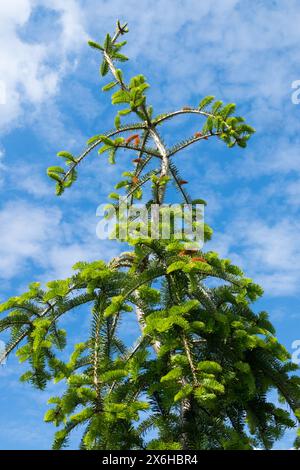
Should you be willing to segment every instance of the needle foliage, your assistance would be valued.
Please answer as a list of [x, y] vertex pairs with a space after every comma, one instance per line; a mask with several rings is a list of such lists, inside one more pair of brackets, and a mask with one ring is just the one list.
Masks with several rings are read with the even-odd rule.
[[[57, 427], [53, 445], [54, 449], [66, 448], [71, 432], [78, 427], [82, 433], [80, 449], [252, 449], [259, 446], [269, 450], [288, 428], [296, 428], [299, 416], [300, 380], [288, 352], [276, 339], [275, 332], [266, 312], [254, 313], [253, 304], [262, 294], [262, 288], [246, 277], [240, 268], [205, 248], [190, 250], [186, 248], [187, 239], [176, 237], [175, 228], [168, 239], [156, 239], [150, 236], [133, 237], [126, 232], [124, 237], [130, 250], [109, 261], [79, 262], [74, 267], [74, 274], [67, 279], [49, 282], [45, 288], [34, 282], [23, 295], [11, 298], [0, 306], [0, 331], [9, 330], [11, 336], [6, 348], [5, 357], [15, 350], [20, 361], [27, 364], [28, 370], [20, 379], [39, 389], [45, 389], [49, 381], [64, 382], [64, 394], [50, 398], [45, 420]], [[167, 201], [167, 189], [172, 183], [178, 190], [179, 204], [205, 203], [191, 197], [186, 190], [187, 182], [181, 175], [178, 153], [193, 145], [207, 145], [206, 140], [217, 139], [230, 148], [236, 146], [245, 147], [254, 130], [236, 112], [234, 103], [225, 104], [208, 95], [193, 107], [184, 107], [176, 111], [156, 115], [147, 100], [148, 82], [142, 74], [126, 79], [120, 65], [128, 60], [123, 51], [128, 26], [118, 23], [114, 35], [107, 34], [103, 44], [88, 41], [99, 58], [101, 76], [106, 80], [102, 91], [111, 94], [111, 104], [116, 107], [114, 127], [110, 132], [102, 131], [90, 139], [81, 155], [77, 156], [65, 151], [57, 153], [62, 164], [48, 168], [48, 175], [56, 182], [56, 191], [59, 196], [76, 182], [78, 167], [96, 148], [103, 159], [106, 155], [110, 164], [117, 164], [120, 151], [134, 158], [110, 197], [116, 209], [120, 200], [128, 202], [129, 206], [142, 201], [149, 207], [155, 203], [161, 210]], [[68, 333], [60, 327], [61, 319], [72, 314], [78, 307], [89, 318], [90, 328], [84, 334], [86, 340], [76, 345], [67, 361], [64, 352]], [[199, 131], [171, 147], [166, 146], [162, 137], [163, 124], [181, 115], [191, 115], [199, 125]], [[135, 313], [141, 334], [131, 346], [120, 341], [120, 328], [126, 328], [126, 318]], [[213, 230], [203, 223], [204, 242], [210, 239]]]

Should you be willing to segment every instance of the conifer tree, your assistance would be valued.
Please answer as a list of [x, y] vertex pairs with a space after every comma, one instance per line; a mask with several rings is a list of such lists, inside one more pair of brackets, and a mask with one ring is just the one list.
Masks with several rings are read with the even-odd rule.
[[[45, 389], [49, 381], [64, 381], [65, 389], [63, 395], [50, 398], [45, 420], [58, 427], [52, 448], [59, 449], [67, 446], [70, 433], [79, 426], [82, 431], [80, 449], [156, 449], [251, 449], [255, 447], [270, 449], [288, 428], [296, 428], [300, 413], [300, 378], [294, 373], [297, 369], [283, 345], [279, 343], [266, 312], [254, 313], [252, 303], [262, 295], [262, 289], [227, 259], [220, 258], [217, 253], [201, 249], [187, 249], [189, 238], [179, 238], [174, 223], [168, 239], [150, 237], [154, 221], [150, 217], [147, 221], [148, 236], [141, 236], [141, 221], [135, 237], [119, 221], [114, 230], [130, 249], [110, 261], [78, 262], [71, 277], [50, 282], [45, 287], [33, 282], [22, 296], [11, 298], [0, 306], [0, 331], [9, 330], [11, 337], [6, 348], [5, 357], [15, 350], [20, 361], [28, 363], [28, 371], [20, 378], [38, 389]], [[48, 174], [56, 183], [56, 191], [59, 196], [76, 181], [78, 168], [96, 148], [100, 155], [107, 155], [110, 164], [115, 164], [122, 150], [128, 157], [128, 169], [110, 197], [117, 215], [120, 201], [133, 205], [135, 201], [144, 201], [148, 209], [155, 204], [161, 216], [167, 201], [167, 190], [172, 183], [178, 189], [179, 205], [206, 203], [202, 200], [192, 199], [186, 189], [186, 183], [175, 163], [178, 152], [211, 139], [218, 139], [230, 148], [236, 146], [245, 147], [254, 130], [243, 118], [235, 114], [235, 104], [222, 104], [212, 96], [206, 97], [196, 106], [156, 115], [147, 100], [148, 83], [143, 75], [134, 76], [128, 82], [117, 64], [128, 61], [122, 50], [126, 43], [122, 39], [129, 29], [118, 21], [115, 35], [107, 34], [104, 43], [88, 42], [101, 59], [100, 73], [104, 77], [110, 75], [110, 81], [103, 86], [103, 92], [112, 92], [112, 105], [117, 106], [114, 129], [94, 136], [88, 141], [86, 149], [78, 157], [66, 151], [57, 153], [64, 165], [49, 167]], [[66, 333], [60, 326], [60, 321], [79, 307], [84, 308], [91, 325], [84, 342], [77, 344], [68, 360], [63, 359], [67, 338]], [[163, 124], [182, 115], [192, 115], [199, 123], [199, 132], [169, 148], [162, 138]], [[134, 309], [141, 333], [133, 345], [123, 344], [119, 336], [120, 323]], [[213, 230], [201, 221], [205, 241], [210, 239]], [[275, 404], [270, 398], [270, 391], [275, 392], [282, 406]], [[112, 212], [110, 207], [105, 216], [110, 219]], [[163, 222], [158, 222], [159, 229], [163, 229]], [[136, 215], [130, 219], [134, 224]]]

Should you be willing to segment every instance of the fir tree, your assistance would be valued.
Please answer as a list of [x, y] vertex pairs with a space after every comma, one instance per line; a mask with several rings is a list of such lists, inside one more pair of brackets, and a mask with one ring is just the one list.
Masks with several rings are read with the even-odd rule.
[[[7, 315], [0, 320], [0, 331], [9, 330], [11, 337], [6, 349], [5, 357], [15, 350], [20, 362], [27, 362], [30, 369], [20, 378], [43, 390], [49, 381], [65, 381], [64, 395], [50, 398], [45, 420], [57, 426], [53, 448], [58, 449], [67, 446], [69, 435], [77, 426], [82, 430], [81, 449], [251, 449], [255, 447], [271, 448], [287, 429], [296, 427], [300, 414], [300, 380], [288, 353], [275, 337], [275, 332], [266, 312], [254, 313], [252, 303], [262, 295], [262, 289], [227, 259], [221, 259], [216, 252], [187, 249], [188, 238], [177, 239], [174, 224], [169, 239], [156, 239], [150, 236], [134, 237], [126, 231], [122, 238], [132, 249], [109, 261], [79, 262], [74, 267], [74, 274], [68, 279], [49, 282], [45, 289], [38, 283], [31, 284], [25, 294], [10, 299], [0, 306], [0, 312]], [[186, 191], [186, 182], [175, 165], [177, 154], [188, 147], [210, 139], [219, 139], [230, 148], [236, 146], [245, 147], [254, 129], [235, 113], [235, 105], [223, 103], [208, 95], [195, 107], [184, 107], [178, 111], [155, 115], [146, 98], [148, 83], [143, 75], [134, 76], [128, 82], [116, 64], [129, 60], [121, 51], [127, 42], [120, 40], [129, 30], [118, 22], [115, 35], [107, 34], [103, 45], [89, 40], [89, 44], [102, 58], [100, 72], [103, 77], [111, 74], [111, 80], [103, 88], [103, 92], [112, 92], [112, 104], [118, 107], [113, 130], [92, 137], [81, 155], [75, 156], [65, 151], [57, 153], [65, 165], [48, 168], [48, 174], [56, 183], [56, 191], [59, 196], [76, 181], [78, 167], [94, 149], [108, 156], [109, 163], [114, 164], [122, 148], [135, 158], [110, 196], [117, 211], [119, 200], [126, 201], [131, 205], [144, 199], [143, 193], [150, 186], [152, 194], [145, 205], [157, 204], [161, 212], [166, 201], [166, 190], [172, 182], [178, 190], [181, 205], [205, 201], [192, 199]], [[76, 345], [68, 361], [63, 360], [62, 352], [66, 345], [66, 332], [60, 328], [60, 320], [80, 306], [84, 306], [91, 325], [84, 342]], [[204, 121], [200, 131], [169, 149], [165, 144], [161, 132], [164, 123], [184, 114], [193, 114], [195, 119]], [[118, 334], [120, 322], [134, 309], [142, 334], [131, 347], [122, 343]], [[270, 401], [270, 390], [275, 390], [285, 410]], [[210, 239], [212, 231], [205, 223], [203, 227], [205, 241]], [[149, 440], [149, 430], [155, 430], [157, 438]], [[122, 223], [116, 227], [117, 234], [124, 233]], [[151, 230], [151, 219], [146, 224]]]

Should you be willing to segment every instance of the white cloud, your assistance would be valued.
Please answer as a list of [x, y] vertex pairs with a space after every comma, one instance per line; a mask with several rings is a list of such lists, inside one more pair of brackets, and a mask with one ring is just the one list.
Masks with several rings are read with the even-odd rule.
[[[295, 65], [299, 60], [299, 45], [300, 34], [297, 26], [300, 15], [297, 3], [293, 0], [283, 9], [273, 2], [271, 6], [260, 3], [259, 7], [254, 9], [252, 2], [242, 2], [238, 0], [209, 0], [205, 2], [194, 0], [184, 2], [180, 0], [143, 1], [143, 9], [137, 0], [87, 1], [73, 0], [12, 0], [8, 3], [2, 2], [0, 8], [0, 41], [6, 45], [0, 64], [0, 75], [7, 83], [8, 100], [5, 107], [0, 107], [0, 127], [11, 129], [12, 123], [22, 116], [24, 104], [30, 102], [40, 112], [27, 115], [32, 126], [31, 116], [49, 130], [42, 135], [59, 141], [65, 126], [71, 134], [70, 124], [65, 122], [60, 110], [52, 101], [53, 96], [63, 96], [59, 87], [61, 77], [67, 72], [71, 72], [70, 65], [78, 62], [81, 66], [74, 72], [75, 80], [77, 75], [84, 76], [91, 82], [97, 74], [91, 75], [90, 63], [96, 63], [97, 57], [90, 54], [90, 61], [86, 60], [87, 49], [85, 43], [88, 28], [90, 37], [101, 41], [106, 31], [112, 31], [117, 17], [129, 21], [130, 33], [127, 49], [129, 56], [137, 63], [143, 60], [144, 70], [158, 85], [149, 91], [155, 102], [162, 108], [181, 105], [206, 93], [213, 93], [226, 100], [240, 101], [251, 100], [250, 120], [259, 126], [282, 124], [283, 107], [290, 106], [291, 83], [295, 78]], [[81, 85], [75, 81], [70, 91], [81, 109], [82, 116], [96, 115], [95, 104]], [[38, 26], [31, 18], [38, 7], [57, 14], [58, 18], [55, 24], [47, 23], [35, 41], [30, 40], [32, 33]], [[285, 113], [285, 134], [299, 131], [299, 125]], [[28, 40], [20, 34], [20, 29], [28, 27]], [[72, 52], [73, 63], [69, 59]], [[55, 32], [49, 37], [51, 29]]]
[[[300, 12], [298, 1], [291, 0], [283, 5], [276, 1], [254, 2], [250, 0], [163, 0], [155, 2], [151, 0], [10, 0], [0, 2], [0, 41], [3, 45], [0, 60], [0, 80], [6, 84], [6, 105], [0, 104], [0, 132], [12, 130], [16, 126], [26, 124], [36, 130], [42, 140], [67, 148], [84, 144], [83, 130], [69, 120], [71, 116], [94, 120], [97, 114], [93, 98], [80, 79], [85, 79], [88, 85], [97, 79], [97, 56], [88, 52], [85, 43], [87, 28], [92, 39], [101, 41], [105, 33], [112, 30], [117, 17], [128, 20], [130, 29], [127, 50], [134, 72], [145, 72], [153, 87], [149, 90], [157, 111], [196, 102], [204, 94], [214, 94], [222, 99], [238, 102], [238, 112], [243, 113], [243, 103], [247, 102], [248, 119], [259, 129], [254, 151], [248, 150], [241, 165], [217, 163], [200, 168], [203, 157], [214, 162], [214, 151], [204, 150], [196, 161], [199, 166], [200, 180], [196, 181], [192, 191], [202, 189], [209, 196], [208, 217], [213, 211], [221, 215], [228, 207], [228, 182], [231, 190], [233, 207], [242, 218], [235, 221], [221, 233], [215, 232], [212, 244], [223, 256], [228, 256], [264, 287], [268, 295], [297, 295], [300, 278], [299, 224], [292, 214], [278, 212], [278, 218], [259, 218], [253, 208], [259, 203], [266, 208], [277, 187], [294, 206], [298, 205], [300, 191], [297, 179], [288, 185], [283, 178], [278, 185], [274, 177], [300, 173], [298, 144], [293, 137], [299, 133], [298, 107], [290, 105], [291, 81], [300, 78], [299, 28]], [[23, 283], [34, 271], [36, 280], [46, 280], [68, 276], [75, 261], [110, 257], [121, 248], [110, 242], [99, 242], [95, 235], [96, 218], [82, 217], [80, 203], [90, 193], [90, 199], [100, 196], [94, 193], [95, 174], [101, 181], [103, 191], [110, 190], [115, 173], [121, 172], [119, 164], [116, 169], [106, 166], [89, 173], [93, 179], [82, 181], [65, 196], [65, 201], [77, 208], [78, 219], [72, 219], [61, 207], [41, 207], [41, 203], [7, 202], [0, 210], [0, 275], [2, 292], [17, 275]], [[19, 189], [34, 197], [46, 197], [47, 185], [27, 165], [22, 167], [26, 158], [25, 148], [22, 164], [12, 172]], [[250, 186], [243, 190], [239, 180], [236, 188], [232, 182], [244, 178], [253, 179], [261, 175], [272, 178], [274, 186], [261, 190]], [[38, 6], [56, 14], [57, 22], [39, 24], [33, 19]], [[184, 169], [194, 174], [196, 160], [190, 159]], [[8, 429], [8, 438], [13, 443], [13, 436], [20, 423]], [[39, 436], [30, 434], [24, 447], [39, 440]], [[63, 77], [73, 81], [63, 90], [59, 87]], [[106, 119], [99, 121], [99, 132], [108, 128]], [[222, 203], [227, 197], [227, 205], [225, 210]], [[2, 153], [0, 148], [0, 180]], [[127, 160], [119, 158], [122, 166]], [[22, 429], [24, 436], [29, 429]]]
[[16, 201], [7, 203], [0, 211], [0, 279], [10, 280], [21, 274], [23, 279], [26, 271], [33, 267], [34, 271], [39, 269], [41, 273], [38, 280], [47, 281], [51, 279], [67, 277], [72, 271], [72, 265], [79, 261], [90, 261], [98, 258], [107, 260], [119, 251], [117, 246], [111, 241], [101, 241], [96, 238], [96, 227], [97, 219], [87, 216], [69, 223], [63, 220], [61, 211], [56, 207], [44, 208], [37, 205]]
[[[2, 15], [0, 39], [10, 45], [3, 61], [10, 77], [8, 93], [10, 97], [6, 114], [1, 107], [0, 124], [9, 124], [22, 114], [22, 106], [27, 101], [39, 108], [42, 101], [45, 117], [39, 125], [43, 138], [65, 142], [65, 126], [73, 137], [74, 133], [63, 119], [62, 110], [49, 98], [60, 95], [59, 82], [62, 73], [66, 72], [69, 66], [68, 55], [71, 50], [82, 64], [89, 64], [80, 52], [80, 44], [84, 45], [87, 28], [93, 40], [101, 40], [105, 32], [113, 29], [116, 17], [129, 21], [130, 32], [127, 52], [134, 62], [134, 69], [143, 58], [139, 72], [145, 70], [159, 86], [149, 90], [159, 107], [188, 103], [196, 95], [211, 92], [222, 98], [251, 103], [250, 115], [258, 126], [266, 133], [272, 133], [277, 125], [281, 126], [273, 141], [261, 133], [264, 143], [255, 147], [255, 152], [248, 152], [248, 164], [245, 160], [238, 169], [234, 166], [226, 168], [226, 174], [233, 178], [240, 177], [254, 178], [259, 175], [287, 174], [300, 171], [297, 147], [289, 138], [299, 129], [299, 123], [288, 114], [297, 109], [290, 102], [291, 82], [300, 77], [294, 76], [299, 57], [299, 27], [300, 12], [296, 1], [292, 0], [284, 9], [276, 2], [260, 2], [258, 9], [250, 1], [228, 0], [200, 1], [163, 0], [159, 2], [145, 0], [142, 6], [137, 0], [87, 1], [71, 0], [63, 2], [56, 0], [12, 0], [8, 3], [1, 2], [0, 11]], [[233, 241], [229, 232], [223, 236], [227, 245], [241, 241], [243, 254], [265, 262], [263, 268], [255, 270], [267, 283], [273, 268], [273, 283], [280, 284], [280, 276], [276, 281], [276, 271], [281, 274], [291, 292], [295, 289], [286, 269], [271, 256], [280, 240], [291, 247], [285, 256], [290, 259], [298, 254], [296, 230], [292, 219], [286, 220], [288, 231], [284, 232], [283, 225], [268, 225], [265, 220], [247, 240], [240, 237]], [[26, 41], [19, 34], [20, 28], [29, 24], [32, 12], [36, 6], [42, 6], [56, 12], [59, 18], [57, 34], [50, 38], [42, 35], [39, 42]], [[79, 106], [71, 110], [86, 118], [91, 110], [91, 119], [95, 118], [96, 114], [92, 98], [76, 80], [66, 93], [72, 101], [73, 95], [80, 95]], [[215, 165], [206, 168], [206, 178], [226, 183], [223, 168]], [[75, 242], [65, 253], [71, 263], [76, 254], [81, 255], [82, 246]], [[299, 186], [295, 183], [285, 187], [286, 196], [298, 201]], [[60, 248], [56, 247], [48, 257], [56, 261], [60, 259]], [[31, 185], [24, 173], [21, 185], [27, 192]], [[90, 66], [77, 71], [90, 80]], [[45, 194], [46, 188], [35, 183], [36, 193]], [[39, 112], [31, 114], [35, 119], [42, 118]], [[77, 144], [84, 136], [77, 134]], [[238, 224], [237, 228], [241, 231], [247, 228]], [[97, 57], [91, 55], [91, 61], [97, 62]], [[105, 185], [109, 183], [109, 178], [103, 178]], [[47, 62], [49, 52], [53, 61]], [[0, 72], [3, 76], [3, 66], [1, 61]], [[254, 267], [249, 260], [249, 267], [254, 271]], [[62, 262], [61, 273], [66, 271]], [[285, 118], [284, 129], [282, 121], [283, 113]], [[70, 136], [70, 146], [74, 142]], [[247, 204], [247, 194], [243, 202]]]
[[109, 2], [100, 2], [90, 1], [84, 2], [84, 14], [97, 20], [89, 23], [89, 29], [99, 37], [99, 23], [102, 36], [106, 29], [111, 30], [117, 16], [129, 21], [131, 36], [128, 46], [130, 58], [149, 61], [148, 73], [155, 74], [156, 79], [164, 83], [157, 92], [157, 100], [177, 104], [191, 97], [193, 93], [214, 92], [240, 100], [251, 99], [267, 111], [271, 104], [276, 110], [283, 99], [289, 100], [291, 82], [298, 77], [293, 77], [294, 64], [299, 56], [299, 26], [300, 12], [296, 1], [290, 1], [284, 8], [276, 2], [261, 2], [257, 5], [250, 1], [232, 0], [208, 0], [204, 2], [193, 0], [186, 2], [179, 0], [163, 0], [156, 2], [145, 0], [142, 5], [136, 0], [116, 0]]
[[114, 256], [116, 256], [118, 252], [118, 247], [112, 241], [100, 241], [96, 239], [96, 233], [94, 237], [87, 240], [80, 239], [78, 242], [74, 241], [69, 244], [54, 244], [49, 251], [45, 265], [46, 265], [45, 273], [40, 280], [62, 279], [68, 277], [72, 272], [72, 266], [79, 261], [93, 261], [96, 259], [100, 259], [108, 261]]
[[[36, 106], [50, 98], [57, 93], [60, 79], [68, 67], [68, 53], [77, 51], [80, 44], [84, 43], [85, 33], [82, 26], [77, 2], [72, 0], [63, 2], [38, 0], [12, 0], [0, 3], [0, 43], [3, 45], [1, 49], [0, 78], [5, 87], [6, 97], [6, 102], [0, 106], [0, 130], [11, 130], [12, 125], [23, 123], [23, 111], [24, 105], [28, 104]], [[30, 22], [35, 9], [40, 7], [48, 8], [59, 13], [60, 21], [60, 27], [51, 42], [47, 41], [41, 36], [38, 42], [27, 40], [22, 37], [22, 29]], [[51, 28], [51, 24], [47, 26]]]
[[300, 205], [300, 180], [298, 179], [289, 183], [284, 189], [284, 191], [286, 194], [289, 204], [294, 205], [298, 208]]
[[2, 175], [4, 168], [3, 160], [5, 153], [4, 149], [0, 146], [0, 188], [1, 186], [3, 175]]
[[57, 229], [61, 220], [61, 214], [59, 210], [55, 209], [46, 210], [24, 203], [11, 202], [2, 208], [0, 215], [0, 237], [1, 241], [0, 250], [0, 277], [5, 279], [10, 278], [20, 273], [29, 260], [38, 261], [42, 258], [47, 255], [44, 251], [49, 241], [54, 240], [58, 236]]
[[299, 239], [300, 223], [297, 219], [293, 221], [286, 218], [281, 218], [280, 209], [278, 207], [278, 222], [272, 223], [262, 219], [250, 217], [247, 220], [247, 215], [241, 220], [237, 220], [228, 226], [224, 234], [216, 233], [212, 245], [222, 256], [231, 258], [233, 262], [242, 266], [247, 275], [252, 276], [255, 282], [260, 283], [268, 295], [273, 296], [297, 295], [300, 281], [300, 250]]
[[[47, 196], [52, 195], [53, 191], [53, 186], [44, 176], [44, 179], [38, 170], [38, 166], [24, 164], [22, 165], [10, 165], [10, 168], [6, 167], [6, 181], [7, 187], [13, 190], [17, 190], [27, 194], [34, 197], [39, 198]], [[43, 173], [45, 174], [45, 170]]]

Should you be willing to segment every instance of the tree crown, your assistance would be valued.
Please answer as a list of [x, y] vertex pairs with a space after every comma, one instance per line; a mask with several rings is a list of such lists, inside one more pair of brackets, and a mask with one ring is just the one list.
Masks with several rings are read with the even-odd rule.
[[[20, 360], [28, 363], [30, 368], [21, 378], [40, 389], [45, 388], [49, 380], [65, 381], [64, 395], [50, 398], [51, 406], [44, 419], [61, 428], [55, 434], [54, 449], [65, 446], [73, 429], [83, 425], [81, 449], [249, 449], [260, 444], [269, 449], [287, 428], [296, 426], [295, 418], [299, 417], [299, 377], [290, 374], [297, 369], [286, 350], [275, 337], [275, 332], [266, 312], [254, 313], [251, 305], [262, 293], [262, 289], [227, 259], [220, 258], [217, 253], [186, 247], [187, 237], [178, 238], [173, 224], [169, 239], [125, 235], [131, 250], [109, 261], [79, 262], [74, 267], [75, 273], [67, 279], [49, 282], [45, 289], [38, 283], [32, 283], [25, 294], [10, 299], [0, 306], [0, 312], [7, 314], [0, 321], [0, 331], [9, 330], [12, 336], [6, 348], [5, 357], [15, 349]], [[157, 116], [147, 101], [146, 93], [149, 86], [144, 75], [134, 76], [127, 82], [121, 69], [115, 63], [128, 61], [121, 51], [127, 42], [120, 40], [129, 30], [118, 21], [115, 34], [106, 36], [103, 46], [91, 40], [88, 44], [102, 56], [100, 71], [102, 76], [112, 75], [112, 80], [102, 88], [104, 92], [112, 91], [112, 105], [123, 106], [117, 111], [114, 130], [93, 136], [80, 156], [64, 151], [57, 153], [66, 165], [49, 167], [48, 174], [56, 183], [56, 191], [59, 196], [76, 181], [79, 166], [96, 147], [100, 154], [107, 154], [109, 163], [114, 164], [121, 149], [136, 155], [111, 197], [117, 212], [121, 200], [132, 206], [134, 202], [142, 200], [147, 187], [151, 187], [151, 196], [146, 203], [146, 207], [156, 204], [162, 212], [168, 185], [172, 182], [178, 190], [181, 204], [197, 204], [205, 201], [191, 198], [185, 188], [187, 183], [174, 163], [177, 154], [192, 145], [214, 138], [220, 139], [229, 147], [245, 147], [254, 130], [242, 117], [235, 115], [235, 104], [225, 104], [208, 95], [195, 107], [187, 107]], [[61, 352], [66, 346], [66, 333], [59, 325], [62, 317], [85, 305], [90, 319], [90, 331], [83, 342], [76, 345], [69, 359], [65, 361]], [[183, 114], [191, 114], [204, 121], [197, 133], [169, 148], [165, 144], [160, 132], [164, 123]], [[142, 332], [133, 345], [126, 345], [120, 340], [119, 333], [133, 309]], [[275, 389], [281, 401], [288, 406], [287, 411], [269, 401], [270, 389]], [[210, 238], [212, 230], [201, 220], [205, 240]], [[148, 438], [148, 432], [155, 429], [155, 439]], [[136, 123], [121, 122], [136, 117]]]

